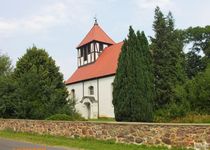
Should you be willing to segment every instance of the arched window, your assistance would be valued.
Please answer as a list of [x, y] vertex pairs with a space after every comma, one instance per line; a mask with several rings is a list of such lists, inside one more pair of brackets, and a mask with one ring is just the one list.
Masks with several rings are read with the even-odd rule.
[[72, 98], [75, 98], [75, 90], [73, 88], [71, 91]]
[[94, 95], [94, 87], [93, 86], [89, 86], [89, 95]]

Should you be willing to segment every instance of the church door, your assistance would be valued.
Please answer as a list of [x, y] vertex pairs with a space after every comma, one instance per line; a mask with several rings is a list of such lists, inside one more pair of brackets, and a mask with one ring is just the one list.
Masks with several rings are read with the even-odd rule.
[[85, 103], [86, 107], [87, 112], [86, 110], [87, 114], [87, 119], [90, 119], [91, 117], [91, 109], [90, 104], [91, 103], [87, 102]]

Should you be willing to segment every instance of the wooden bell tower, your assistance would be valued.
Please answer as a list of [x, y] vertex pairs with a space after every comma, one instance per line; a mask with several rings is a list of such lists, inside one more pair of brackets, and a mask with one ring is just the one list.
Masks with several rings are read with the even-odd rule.
[[77, 46], [78, 66], [79, 67], [93, 63], [96, 61], [100, 54], [101, 53], [102, 53], [105, 48], [115, 43], [101, 28], [98, 24], [96, 17], [95, 20], [94, 24], [92, 28], [85, 37], [79, 45]]

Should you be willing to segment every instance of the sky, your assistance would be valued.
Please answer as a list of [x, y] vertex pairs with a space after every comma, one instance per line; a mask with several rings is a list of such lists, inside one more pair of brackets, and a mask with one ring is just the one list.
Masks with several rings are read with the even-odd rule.
[[167, 14], [170, 10], [174, 16], [176, 28], [184, 29], [190, 26], [203, 26], [210, 25], [210, 0], [0, 0], [0, 53], [7, 54], [11, 59], [14, 66], [16, 62], [23, 55], [24, 55], [27, 49], [35, 45], [39, 48], [44, 48], [49, 54], [56, 61], [56, 65], [60, 67], [60, 71], [64, 74], [64, 80], [68, 79], [77, 67], [77, 58], [76, 47], [81, 41], [94, 24], [94, 17], [96, 16], [99, 24], [102, 28], [115, 42], [119, 42], [126, 38], [129, 26], [132, 25], [135, 30], [144, 31], [147, 36], [153, 36], [152, 24], [154, 19], [154, 10], [156, 6], [160, 7], [164, 14]]

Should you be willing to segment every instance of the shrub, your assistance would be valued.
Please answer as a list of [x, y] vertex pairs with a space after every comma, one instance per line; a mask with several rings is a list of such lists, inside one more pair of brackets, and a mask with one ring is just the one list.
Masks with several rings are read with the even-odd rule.
[[73, 115], [73, 119], [77, 121], [85, 121], [86, 119], [81, 116], [82, 115], [77, 112], [76, 111]]
[[45, 119], [48, 120], [58, 120], [69, 121], [73, 121], [78, 120], [76, 121], [81, 121], [86, 120], [82, 117], [81, 116], [79, 113], [75, 113], [74, 115], [70, 116], [71, 115], [61, 114], [56, 114], [51, 116]]
[[180, 118], [185, 117], [190, 110], [190, 106], [188, 102], [184, 101], [186, 102], [182, 102], [176, 103], [174, 102], [169, 104], [163, 108], [159, 109], [155, 112], [155, 116], [154, 121], [157, 122], [169, 122], [174, 119], [179, 117]]
[[169, 122], [174, 119], [178, 117], [183, 117], [187, 115], [190, 111], [190, 103], [188, 99], [187, 101], [187, 94], [183, 86], [179, 85], [177, 85], [173, 90], [174, 94], [173, 99], [174, 100], [167, 105], [162, 108], [158, 109], [155, 113], [155, 121], [158, 122]]
[[205, 72], [200, 73], [186, 85], [186, 88], [189, 94], [189, 98], [188, 98], [190, 101], [192, 110], [202, 114], [210, 114], [210, 98], [209, 100], [210, 94], [210, 64], [208, 64], [208, 67], [207, 67]]
[[74, 119], [70, 116], [65, 114], [56, 114], [49, 117], [45, 119], [48, 120], [63, 120], [70, 121]]

